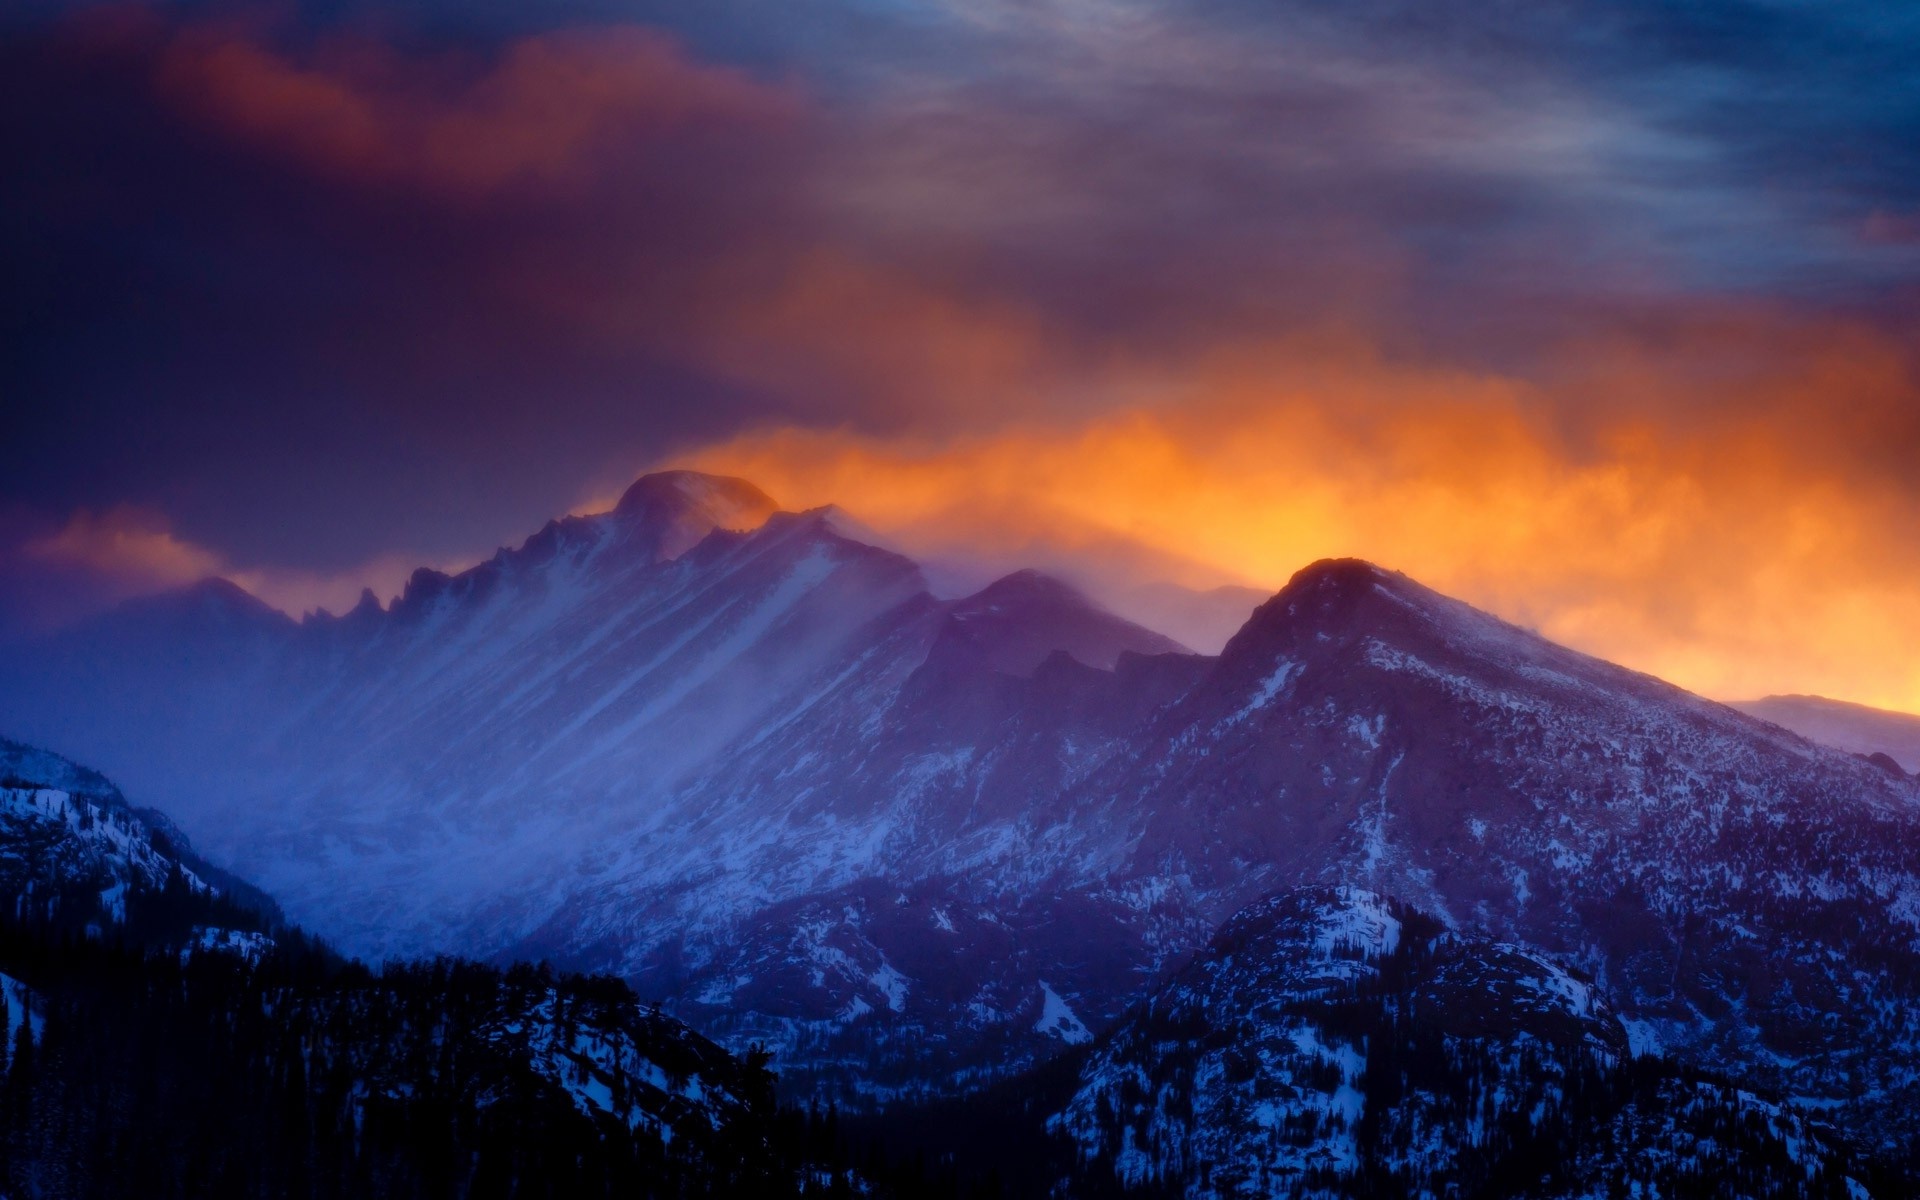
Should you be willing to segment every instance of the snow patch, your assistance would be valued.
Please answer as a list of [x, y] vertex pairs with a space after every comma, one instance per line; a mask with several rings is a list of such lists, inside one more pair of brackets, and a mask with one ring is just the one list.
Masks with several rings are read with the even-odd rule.
[[1043, 1006], [1042, 1014], [1034, 1028], [1039, 1034], [1056, 1036], [1069, 1045], [1084, 1044], [1092, 1039], [1092, 1035], [1063, 998], [1046, 982], [1042, 980]]
[[1621, 1023], [1628, 1037], [1629, 1053], [1632, 1057], [1657, 1057], [1665, 1051], [1663, 1041], [1653, 1023], [1640, 1019], [1622, 1018]]
[[1361, 953], [1369, 957], [1382, 957], [1392, 954], [1399, 944], [1402, 925], [1388, 910], [1382, 897], [1363, 889], [1341, 888], [1337, 892], [1340, 903], [1322, 911], [1314, 948], [1324, 958], [1339, 954]]
[[908, 979], [891, 965], [884, 964], [869, 976], [869, 982], [884, 998], [889, 1010], [898, 1013], [904, 1011], [908, 989]]
[[1282, 658], [1270, 674], [1261, 681], [1245, 705], [1221, 723], [1223, 728], [1239, 724], [1269, 704], [1282, 693], [1288, 683], [1301, 669], [1301, 664]]

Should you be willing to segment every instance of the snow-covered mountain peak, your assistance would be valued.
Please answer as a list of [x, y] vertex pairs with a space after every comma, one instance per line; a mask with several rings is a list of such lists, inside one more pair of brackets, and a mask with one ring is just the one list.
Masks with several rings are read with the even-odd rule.
[[0, 737], [0, 778], [5, 786], [17, 789], [54, 790], [124, 808], [125, 802], [118, 788], [104, 775], [51, 752]]
[[[11, 895], [13, 920], [43, 923], [77, 931], [124, 924], [132, 917], [152, 937], [168, 922], [240, 919], [244, 929], [215, 931], [263, 942], [261, 931], [279, 921], [278, 907], [255, 888], [197, 857], [185, 835], [160, 812], [130, 806], [118, 788], [101, 773], [45, 750], [0, 737], [0, 894]], [[223, 908], [208, 904], [218, 896], [230, 902]]]
[[1552, 642], [1539, 633], [1431, 589], [1404, 575], [1358, 559], [1322, 560], [1302, 569], [1273, 599], [1262, 605], [1222, 652], [1218, 676], [1231, 693], [1250, 695], [1255, 708], [1261, 707], [1312, 664], [1345, 678], [1364, 662], [1367, 669], [1478, 681], [1475, 686], [1543, 690], [1582, 706], [1595, 702], [1674, 705], [1716, 721], [1734, 714], [1662, 681]]
[[1439, 639], [1483, 650], [1545, 640], [1485, 612], [1423, 586], [1407, 576], [1359, 559], [1328, 559], [1315, 562], [1295, 573], [1286, 586], [1259, 608], [1222, 654], [1231, 659], [1250, 645], [1280, 640], [1320, 644], [1349, 641], [1354, 637]]
[[748, 480], [685, 470], [673, 470], [644, 475], [628, 488], [612, 511], [623, 523], [641, 526], [654, 540], [657, 559], [675, 559], [716, 529], [741, 531], [758, 528], [780, 508], [772, 498]]
[[1222, 661], [1269, 656], [1270, 650], [1300, 644], [1322, 644], [1344, 639], [1355, 630], [1372, 625], [1366, 610], [1377, 607], [1384, 596], [1392, 595], [1391, 582], [1398, 578], [1366, 561], [1357, 559], [1321, 560], [1297, 571], [1283, 588], [1258, 607], [1222, 650]]

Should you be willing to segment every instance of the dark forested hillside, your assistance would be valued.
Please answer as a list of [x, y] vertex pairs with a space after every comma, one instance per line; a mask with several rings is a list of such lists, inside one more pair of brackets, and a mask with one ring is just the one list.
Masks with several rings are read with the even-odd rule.
[[207, 1197], [524, 1197], [791, 1195], [798, 1190], [807, 1127], [775, 1111], [771, 1073], [758, 1061], [740, 1062], [676, 1022], [640, 1006], [620, 982], [444, 961], [371, 971], [311, 950], [273, 950], [256, 964], [231, 953], [154, 954], [134, 946], [63, 938], [11, 924], [0, 931], [0, 957], [15, 1015], [5, 1080], [4, 1172], [9, 1195]]
[[1744, 1197], [1756, 1200], [1910, 1195], [1895, 1166], [1866, 1159], [1816, 1113], [1660, 1056], [1635, 1057], [1614, 1008], [1595, 984], [1521, 948], [1458, 935], [1411, 906], [1356, 888], [1289, 890], [1236, 915], [1198, 957], [1094, 1044], [976, 1097], [856, 1119], [854, 1133], [887, 1151], [947, 1164], [980, 1187], [1022, 1197], [1290, 1197], [1299, 1200], [1384, 1200], [1413, 1196], [1472, 1198]]

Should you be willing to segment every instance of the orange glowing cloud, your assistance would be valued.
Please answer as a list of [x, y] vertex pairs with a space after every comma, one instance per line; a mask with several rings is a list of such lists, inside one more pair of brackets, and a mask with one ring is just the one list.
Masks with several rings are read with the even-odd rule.
[[27, 558], [53, 565], [113, 576], [124, 581], [130, 587], [143, 590], [176, 586], [217, 574], [224, 564], [217, 554], [175, 536], [162, 516], [130, 506], [118, 506], [98, 513], [83, 509], [75, 512], [59, 530], [26, 543], [21, 550]]
[[[837, 502], [919, 554], [1040, 555], [1119, 596], [1111, 548], [1135, 546], [1134, 560], [1196, 588], [1237, 581], [1271, 589], [1313, 558], [1357, 554], [1396, 568], [1569, 644], [1713, 695], [1734, 698], [1784, 691], [1810, 691], [1920, 711], [1920, 660], [1910, 653], [1920, 621], [1920, 556], [1912, 491], [1857, 458], [1864, 438], [1909, 445], [1920, 390], [1898, 349], [1852, 330], [1791, 335], [1759, 325], [1736, 356], [1753, 364], [1716, 380], [1680, 370], [1664, 350], [1586, 347], [1560, 391], [1497, 376], [1395, 366], [1350, 345], [1227, 353], [1156, 383], [1130, 380], [1139, 403], [1087, 422], [1008, 425], [991, 434], [939, 439], [771, 430], [706, 448], [694, 464], [754, 478], [790, 507]], [[1736, 324], [1711, 327], [1686, 348], [1689, 363], [1735, 337]]]

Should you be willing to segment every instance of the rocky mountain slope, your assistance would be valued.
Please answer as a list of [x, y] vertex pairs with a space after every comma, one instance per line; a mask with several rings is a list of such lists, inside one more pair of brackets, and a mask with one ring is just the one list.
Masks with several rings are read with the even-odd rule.
[[1071, 1096], [1047, 1122], [1077, 1150], [1068, 1187], [1103, 1181], [1191, 1197], [1414, 1195], [1723, 1195], [1846, 1198], [1863, 1190], [1833, 1132], [1812, 1118], [1716, 1081], [1686, 1077], [1652, 1061], [1630, 1062], [1628, 1033], [1594, 984], [1529, 950], [1450, 932], [1439, 920], [1369, 892], [1342, 888], [1289, 891], [1237, 914], [1196, 959], [1103, 1038], [1079, 1067]]
[[1203, 904], [1297, 883], [1359, 882], [1406, 897], [1454, 926], [1541, 948], [1587, 969], [1616, 999], [1636, 1043], [1757, 1078], [1790, 1093], [1864, 1105], [1887, 1137], [1900, 1137], [1894, 1099], [1914, 1089], [1916, 916], [1920, 797], [1912, 783], [1651, 679], [1573, 653], [1364, 563], [1329, 563], [1304, 571], [1229, 644], [1210, 680], [1160, 715], [1150, 733], [1072, 799], [1075, 808], [1114, 832], [1104, 843], [1116, 879], [1176, 879]]
[[[943, 605], [926, 596], [913, 563], [841, 536], [833, 511], [772, 515], [751, 485], [679, 473], [640, 480], [610, 513], [555, 522], [522, 545], [454, 578], [422, 570], [387, 610], [368, 600], [348, 615], [295, 624], [220, 581], [132, 605], [94, 625], [12, 656], [6, 667], [5, 720], [39, 740], [84, 748], [185, 822], [212, 851], [261, 881], [299, 917], [357, 953], [506, 948], [541, 924], [572, 880], [596, 874], [598, 854], [701, 819], [699, 808], [680, 799], [687, 780], [733, 759], [845, 680], [874, 689], [896, 686], [938, 647], [958, 657], [985, 654], [994, 667], [1032, 670], [1058, 640], [1106, 664], [1124, 650], [1169, 648], [1166, 639], [1099, 613], [1073, 592], [1030, 575], [1011, 578], [970, 599]], [[692, 838], [674, 838], [683, 867], [697, 870], [711, 852]]]

